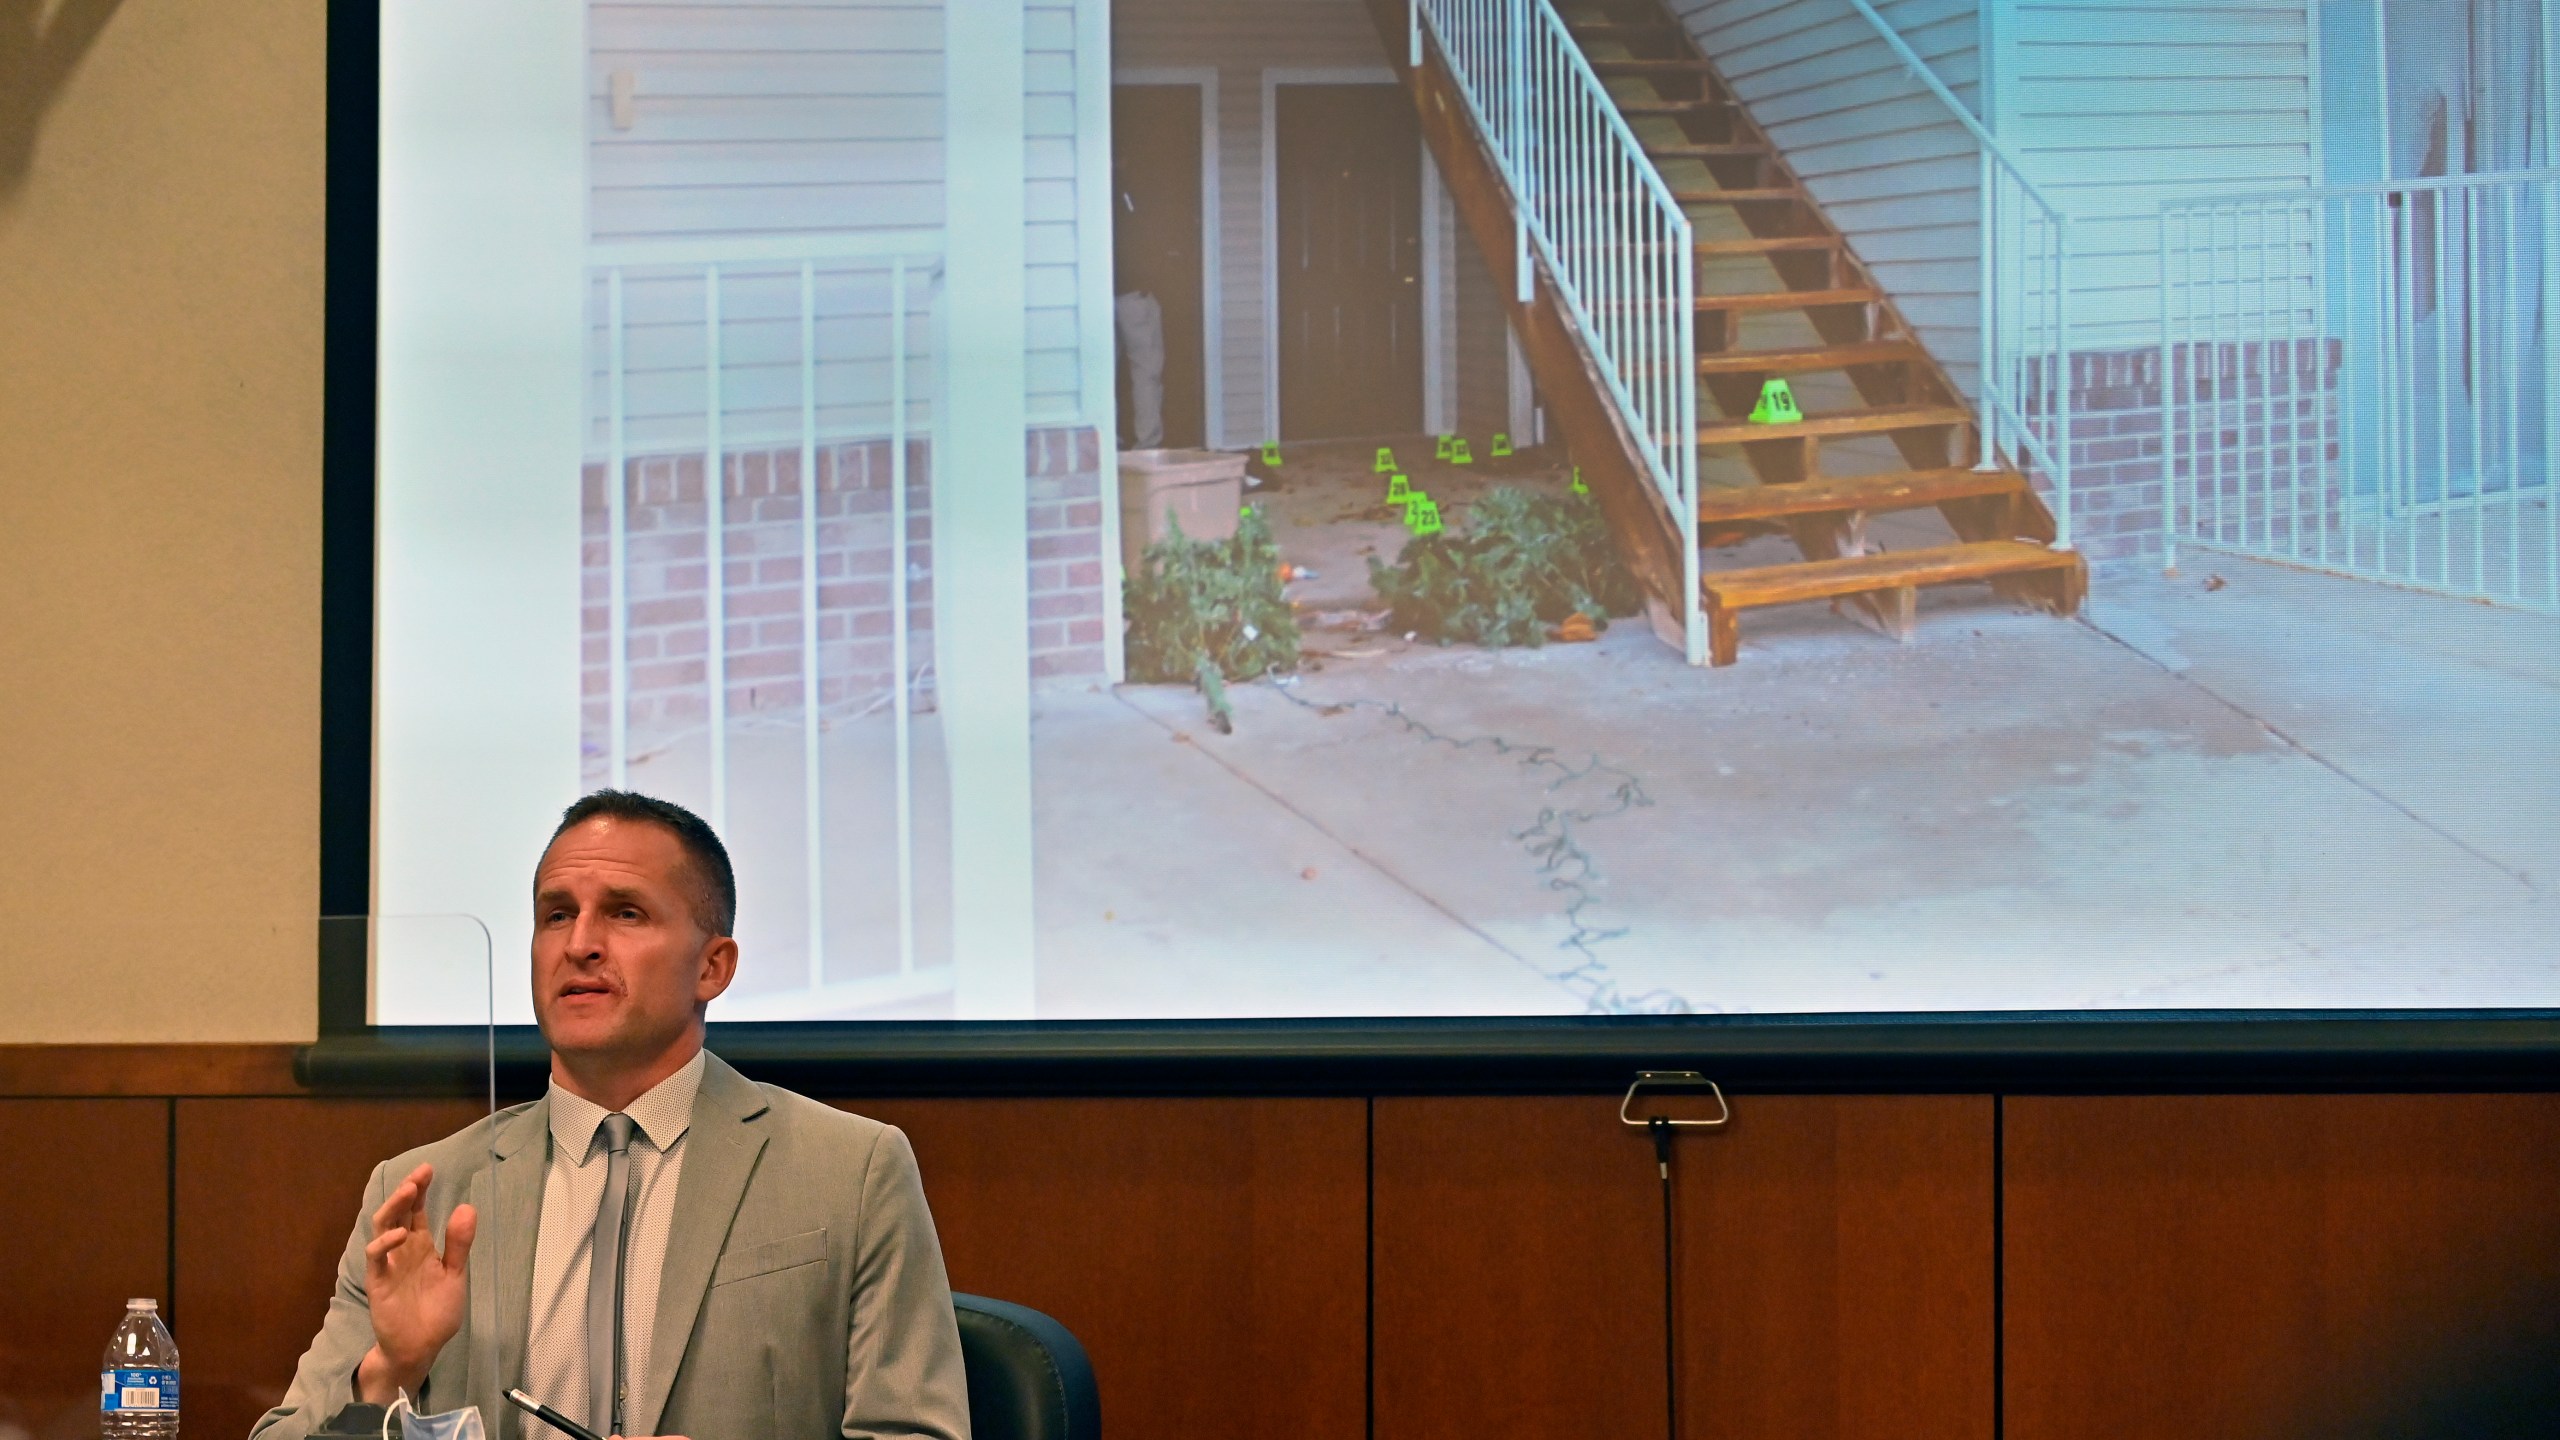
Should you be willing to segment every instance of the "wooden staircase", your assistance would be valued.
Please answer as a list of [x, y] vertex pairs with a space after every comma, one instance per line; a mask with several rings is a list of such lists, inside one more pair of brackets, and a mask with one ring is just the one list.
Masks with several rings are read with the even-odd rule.
[[[1701, 580], [1713, 664], [1735, 662], [1743, 610], [1819, 599], [1888, 636], [1909, 637], [1919, 587], [1987, 581], [1997, 593], [2068, 616], [2085, 595], [2085, 567], [2078, 553], [2051, 548], [2054, 522], [2024, 475], [2002, 462], [1978, 469], [1975, 413], [1682, 26], [1658, 0], [1555, 0], [1573, 36], [1694, 228], [1700, 498], [1698, 524], [1709, 545], [1773, 530], [1789, 535], [1803, 558], [1783, 564], [1718, 569], [1709, 554]], [[1653, 488], [1624, 428], [1594, 422], [1590, 355], [1570, 337], [1542, 273], [1536, 300], [1512, 309], [1540, 389], [1561, 413], [1567, 438], [1638, 577], [1657, 598], [1657, 629], [1683, 583], [1664, 569], [1686, 550], [1675, 516], [1623, 487]], [[1506, 194], [1435, 55], [1406, 76], [1441, 168], [1480, 247], [1506, 287], [1511, 283], [1511, 225]], [[1870, 515], [1933, 508], [1945, 518], [1951, 542], [1883, 554], [1867, 536]], [[1803, 413], [1785, 424], [1748, 420], [1769, 379], [1787, 380]], [[1370, 0], [1393, 60], [1406, 58], [1403, 0]], [[1629, 453], [1595, 467], [1592, 458], [1615, 446]]]

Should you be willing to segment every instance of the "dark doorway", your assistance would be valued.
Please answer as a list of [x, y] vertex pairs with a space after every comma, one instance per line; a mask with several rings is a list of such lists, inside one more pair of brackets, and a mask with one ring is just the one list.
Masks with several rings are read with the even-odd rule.
[[[1160, 310], [1165, 353], [1163, 412], [1164, 445], [1196, 448], [1206, 443], [1203, 363], [1202, 144], [1201, 87], [1177, 85], [1116, 85], [1112, 91], [1115, 297], [1135, 291], [1153, 296]], [[1119, 432], [1124, 446], [1136, 443], [1126, 340], [1118, 343]]]
[[1281, 439], [1294, 440], [1412, 434], [1422, 430], [1423, 375], [1419, 136], [1412, 101], [1394, 85], [1292, 85], [1275, 89], [1277, 226], [1278, 380]]

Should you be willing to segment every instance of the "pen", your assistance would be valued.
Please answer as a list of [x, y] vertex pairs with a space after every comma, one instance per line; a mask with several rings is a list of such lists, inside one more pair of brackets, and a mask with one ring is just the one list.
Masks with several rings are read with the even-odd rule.
[[505, 1391], [505, 1398], [521, 1410], [550, 1425], [573, 1440], [607, 1440], [591, 1430], [539, 1401], [521, 1389], [511, 1388]]

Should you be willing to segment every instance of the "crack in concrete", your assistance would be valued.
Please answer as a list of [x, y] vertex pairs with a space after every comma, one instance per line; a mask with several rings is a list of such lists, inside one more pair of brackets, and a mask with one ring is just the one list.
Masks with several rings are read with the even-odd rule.
[[[1400, 703], [1363, 698], [1314, 700], [1292, 693], [1291, 686], [1265, 676], [1266, 688], [1295, 707], [1320, 713], [1359, 710], [1373, 711], [1421, 741], [1461, 751], [1484, 748], [1499, 756], [1516, 757], [1521, 769], [1556, 771], [1544, 788], [1549, 795], [1585, 779], [1616, 777], [1605, 802], [1587, 807], [1544, 805], [1529, 826], [1508, 833], [1535, 861], [1546, 888], [1567, 898], [1562, 912], [1570, 931], [1556, 948], [1574, 951], [1580, 958], [1560, 969], [1541, 964], [1443, 902], [1391, 864], [1234, 763], [1203, 745], [1198, 753], [1368, 866], [1372, 871], [1500, 953], [1575, 996], [1594, 1014], [1693, 1014], [1696, 1008], [1684, 997], [1664, 989], [1626, 995], [1594, 947], [1630, 933], [1630, 927], [1607, 928], [1590, 923], [1588, 911], [1604, 902], [1592, 889], [1601, 876], [1597, 861], [1578, 839], [1577, 828], [1652, 804], [1639, 776], [1604, 761], [1595, 751], [1578, 767], [1561, 759], [1555, 747], [1520, 742], [1501, 735], [1454, 736], [1412, 716]], [[1171, 723], [1115, 695], [1117, 701], [1168, 733], [1180, 734]]]
[[1581, 960], [1559, 971], [1530, 965], [1583, 1001], [1591, 1012], [1603, 1014], [1694, 1014], [1696, 1009], [1685, 997], [1660, 988], [1630, 997], [1621, 988], [1593, 947], [1630, 933], [1630, 927], [1604, 928], [1589, 923], [1584, 912], [1601, 902], [1590, 886], [1601, 877], [1596, 859], [1575, 839], [1573, 828], [1652, 805], [1639, 776], [1606, 762], [1594, 751], [1579, 768], [1560, 759], [1556, 747], [1487, 734], [1458, 738], [1407, 713], [1401, 703], [1360, 698], [1317, 702], [1291, 693], [1294, 677], [1265, 676], [1266, 682], [1283, 700], [1309, 710], [1367, 709], [1377, 712], [1426, 744], [1441, 744], [1459, 752], [1487, 746], [1495, 756], [1517, 756], [1520, 769], [1553, 769], [1558, 775], [1544, 787], [1548, 795], [1596, 774], [1616, 776], [1608, 803], [1599, 808], [1543, 807], [1531, 826], [1509, 833], [1536, 860], [1550, 890], [1568, 896], [1563, 914], [1571, 930], [1557, 948], [1575, 950]]

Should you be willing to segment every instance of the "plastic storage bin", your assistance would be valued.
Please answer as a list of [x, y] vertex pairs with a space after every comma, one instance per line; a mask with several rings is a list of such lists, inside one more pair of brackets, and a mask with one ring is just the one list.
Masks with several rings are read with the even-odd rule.
[[1143, 449], [1119, 453], [1122, 556], [1126, 568], [1136, 571], [1144, 546], [1171, 534], [1168, 516], [1178, 520], [1183, 534], [1190, 539], [1224, 540], [1236, 533], [1248, 455], [1197, 449]]

